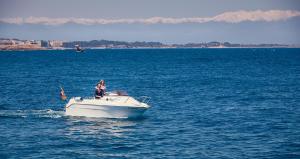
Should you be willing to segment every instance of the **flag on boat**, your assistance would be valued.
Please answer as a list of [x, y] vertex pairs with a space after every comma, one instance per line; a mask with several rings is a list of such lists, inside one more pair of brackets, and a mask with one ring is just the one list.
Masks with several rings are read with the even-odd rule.
[[60, 96], [61, 100], [66, 100], [67, 98], [67, 97], [64, 92], [63, 88], [61, 86]]

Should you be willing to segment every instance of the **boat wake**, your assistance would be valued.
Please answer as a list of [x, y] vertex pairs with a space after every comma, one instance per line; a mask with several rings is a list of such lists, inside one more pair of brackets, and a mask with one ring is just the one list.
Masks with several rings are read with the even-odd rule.
[[50, 109], [46, 109], [42, 110], [0, 110], [0, 118], [60, 118], [64, 116], [64, 111], [58, 111]]

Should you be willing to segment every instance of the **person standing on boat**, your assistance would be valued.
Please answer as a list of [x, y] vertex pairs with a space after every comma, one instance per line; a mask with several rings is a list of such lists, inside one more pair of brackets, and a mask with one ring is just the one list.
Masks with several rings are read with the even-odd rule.
[[98, 83], [95, 88], [95, 97], [96, 99], [100, 99], [102, 96], [101, 97], [100, 83]]
[[102, 98], [105, 94], [105, 92], [106, 88], [104, 80], [101, 80], [100, 83], [100, 95]]

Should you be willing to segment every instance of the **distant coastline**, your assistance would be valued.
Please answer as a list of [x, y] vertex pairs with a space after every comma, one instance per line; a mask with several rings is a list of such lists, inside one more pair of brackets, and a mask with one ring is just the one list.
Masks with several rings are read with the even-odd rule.
[[0, 51], [15, 51], [38, 50], [59, 50], [74, 49], [75, 45], [79, 45], [85, 49], [157, 49], [180, 48], [300, 48], [300, 45], [273, 44], [240, 44], [225, 42], [216, 42], [218, 41], [210, 42], [198, 43], [176, 44], [164, 44], [160, 42], [137, 42], [139, 41], [134, 42], [116, 41], [102, 40], [80, 41], [70, 41], [50, 40], [44, 41], [46, 40], [26, 40], [14, 39], [0, 38]]

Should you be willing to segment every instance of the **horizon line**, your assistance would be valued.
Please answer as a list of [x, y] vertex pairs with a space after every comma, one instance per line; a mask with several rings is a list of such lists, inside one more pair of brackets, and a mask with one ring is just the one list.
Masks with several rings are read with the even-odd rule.
[[70, 40], [52, 39], [46, 39], [48, 40], [42, 39], [26, 39], [12, 38], [8, 38], [0, 37], [0, 40], [12, 40], [29, 41], [53, 41], [70, 42], [83, 42], [100, 41], [104, 41], [117, 42], [121, 42], [132, 43], [139, 42], [152, 43], [150, 42], [160, 43], [166, 45], [178, 45], [195, 44], [204, 44], [211, 43], [215, 42], [223, 44], [226, 43], [244, 45], [260, 45], [264, 44], [271, 45], [287, 45], [291, 46], [296, 45], [300, 45], [300, 42], [299, 44], [283, 43], [270, 43], [266, 42], [262, 43], [243, 43], [239, 42], [221, 41], [214, 40], [210, 41], [194, 42], [176, 43], [175, 43], [156, 41], [137, 41], [139, 40], [134, 41], [116, 40], [99, 39], [83, 40]]

